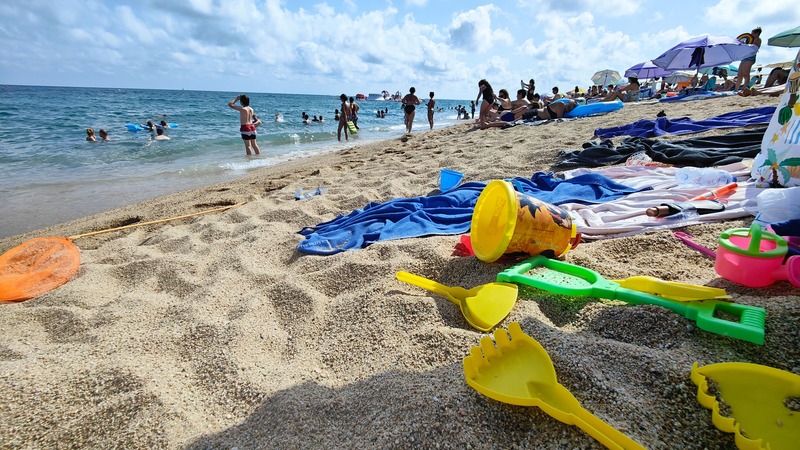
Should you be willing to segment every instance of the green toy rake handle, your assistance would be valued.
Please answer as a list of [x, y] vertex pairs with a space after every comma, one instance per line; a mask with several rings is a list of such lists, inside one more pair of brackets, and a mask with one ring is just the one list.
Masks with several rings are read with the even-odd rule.
[[[638, 305], [648, 304], [663, 307], [697, 323], [698, 327], [707, 331], [763, 345], [764, 341], [764, 324], [767, 312], [762, 308], [713, 300], [683, 302], [661, 297], [621, 287], [616, 283], [603, 278], [599, 273], [587, 268], [552, 259], [540, 255], [528, 259], [498, 274], [497, 281], [517, 283], [563, 295], [615, 299]], [[580, 278], [588, 282], [587, 286], [568, 286], [557, 282], [533, 278], [524, 274], [537, 267], [544, 267], [560, 273]], [[738, 322], [726, 320], [714, 316], [714, 310], [726, 312], [739, 318]]]

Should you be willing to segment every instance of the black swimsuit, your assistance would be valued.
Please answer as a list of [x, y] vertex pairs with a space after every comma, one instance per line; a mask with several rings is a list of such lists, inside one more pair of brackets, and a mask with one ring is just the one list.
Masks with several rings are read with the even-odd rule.
[[556, 119], [557, 117], [557, 113], [552, 110], [549, 104], [545, 108], [547, 112], [551, 119]]
[[415, 105], [411, 104], [406, 104], [404, 107], [405, 112], [408, 114], [409, 114], [415, 111]]

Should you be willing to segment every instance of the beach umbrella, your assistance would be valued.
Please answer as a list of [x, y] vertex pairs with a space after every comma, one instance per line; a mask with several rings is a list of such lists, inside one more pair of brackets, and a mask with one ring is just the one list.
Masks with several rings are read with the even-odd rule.
[[711, 75], [715, 67], [727, 69], [728, 75], [736, 75], [738, 72], [738, 67], [732, 64], [726, 64], [728, 65], [723, 65], [711, 67], [707, 67], [699, 70], [700, 73], [705, 74]]
[[594, 84], [597, 85], [604, 86], [608, 84], [614, 84], [618, 82], [621, 78], [620, 74], [614, 70], [607, 69], [596, 72], [591, 78]]
[[651, 59], [644, 62], [636, 64], [625, 71], [625, 77], [635, 77], [638, 79], [660, 78], [670, 74], [673, 71], [668, 71], [654, 64]]
[[675, 84], [688, 81], [692, 79], [695, 74], [693, 72], [683, 71], [674, 71], [674, 72], [664, 77], [665, 81], [670, 84]]
[[756, 54], [758, 49], [755, 45], [745, 44], [732, 37], [726, 36], [703, 35], [689, 39], [678, 44], [653, 60], [654, 64], [667, 70], [698, 69], [723, 65], [736, 61], [740, 61]]
[[772, 46], [787, 47], [800, 47], [800, 26], [794, 28], [777, 34], [773, 36], [768, 39], [768, 45]]
[[795, 63], [793, 62], [795, 61], [791, 60], [790, 61], [780, 62], [768, 64], [763, 67], [768, 68], [777, 68], [775, 67], [786, 68], [790, 67]]

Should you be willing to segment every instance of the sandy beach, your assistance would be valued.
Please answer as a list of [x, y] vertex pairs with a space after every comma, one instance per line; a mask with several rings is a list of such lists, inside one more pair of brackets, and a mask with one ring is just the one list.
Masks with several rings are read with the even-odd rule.
[[[702, 118], [777, 103], [776, 97], [730, 97], [701, 101], [631, 105], [604, 116], [505, 129], [474, 130], [467, 123], [368, 145], [356, 145], [340, 152], [267, 168], [237, 180], [159, 198], [0, 241], [0, 253], [33, 237], [68, 236], [245, 202], [226, 211], [75, 240], [82, 258], [79, 276], [58, 289], [26, 302], [0, 305], [0, 382], [0, 448], [473, 448], [604, 448], [579, 428], [556, 421], [538, 408], [511, 406], [484, 397], [466, 384], [461, 361], [485, 334], [470, 328], [456, 306], [445, 298], [397, 281], [394, 274], [402, 269], [453, 286], [469, 287], [494, 281], [497, 274], [521, 259], [506, 257], [490, 265], [455, 251], [460, 236], [438, 236], [387, 241], [330, 256], [305, 255], [295, 248], [303, 238], [297, 232], [376, 202], [435, 193], [441, 167], [461, 171], [469, 181], [486, 181], [550, 171], [560, 150], [581, 148], [597, 128], [623, 125], [664, 111], [670, 117]], [[767, 308], [766, 343], [762, 346], [705, 332], [688, 320], [662, 308], [603, 301], [584, 303], [556, 302], [522, 289], [515, 308], [500, 326], [516, 321], [549, 352], [559, 380], [585, 408], [649, 449], [733, 449], [734, 437], [713, 427], [710, 412], [696, 401], [696, 388], [689, 377], [691, 366], [733, 361], [757, 363], [800, 374], [800, 302], [797, 289], [784, 281], [756, 290], [719, 278], [710, 259], [685, 247], [668, 229], [623, 238], [584, 242], [563, 258], [614, 279], [642, 275], [726, 289], [735, 302]], [[750, 225], [751, 218], [685, 227], [702, 244], [713, 249], [721, 231]], [[295, 190], [327, 186], [325, 194], [296, 202]], [[728, 133], [739, 129], [725, 129], [675, 138]]]

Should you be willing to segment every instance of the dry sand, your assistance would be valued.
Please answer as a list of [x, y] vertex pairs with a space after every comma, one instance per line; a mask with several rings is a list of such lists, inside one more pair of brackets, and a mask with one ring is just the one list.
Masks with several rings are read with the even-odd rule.
[[[248, 202], [225, 212], [76, 240], [83, 259], [79, 275], [72, 282], [28, 302], [0, 305], [0, 448], [599, 448], [598, 443], [576, 427], [560, 423], [537, 408], [509, 406], [484, 397], [465, 384], [461, 361], [484, 335], [470, 328], [456, 307], [442, 297], [396, 281], [394, 273], [402, 269], [449, 284], [469, 287], [488, 282], [517, 260], [506, 258], [492, 265], [456, 253], [458, 235], [388, 241], [331, 256], [308, 256], [297, 252], [298, 231], [360, 208], [369, 202], [434, 193], [440, 167], [463, 171], [468, 180], [488, 180], [548, 171], [559, 150], [580, 148], [598, 127], [621, 125], [665, 111], [671, 117], [702, 118], [777, 102], [763, 95], [668, 104], [633, 105], [605, 116], [542, 125], [474, 131], [466, 124], [342, 151], [266, 169], [239, 180], [164, 197], [0, 241], [0, 253], [34, 236], [63, 236], [190, 213], [218, 205]], [[689, 375], [692, 363], [752, 362], [800, 373], [800, 302], [797, 290], [784, 281], [763, 289], [747, 289], [716, 276], [711, 260], [684, 247], [668, 230], [583, 244], [566, 256], [567, 261], [595, 269], [610, 279], [641, 275], [726, 288], [737, 302], [766, 307], [768, 314], [764, 347], [698, 330], [691, 322], [661, 308], [604, 302], [581, 303], [555, 302], [527, 290], [503, 325], [515, 320], [550, 353], [559, 379], [587, 409], [650, 449], [733, 448], [733, 435], [716, 430], [709, 411], [699, 406]], [[721, 230], [749, 225], [748, 219], [688, 227], [702, 244], [713, 248]], [[328, 186], [328, 193], [298, 202], [292, 197], [295, 189]]]

